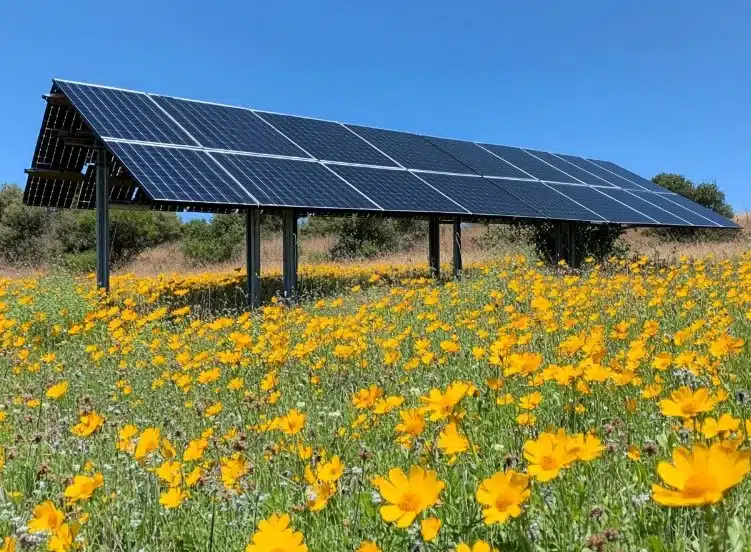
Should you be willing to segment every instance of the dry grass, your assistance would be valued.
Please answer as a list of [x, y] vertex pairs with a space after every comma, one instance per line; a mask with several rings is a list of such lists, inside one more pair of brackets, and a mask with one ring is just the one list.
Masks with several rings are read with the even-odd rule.
[[[625, 238], [633, 255], [646, 255], [653, 259], [672, 260], [682, 257], [700, 258], [711, 254], [716, 258], [731, 258], [751, 249], [751, 213], [747, 212], [735, 218], [744, 228], [734, 240], [721, 242], [702, 241], [692, 242], [665, 242], [640, 229], [629, 230]], [[171, 244], [152, 249], [142, 254], [133, 262], [117, 270], [116, 273], [131, 273], [141, 276], [152, 276], [163, 273], [189, 273], [229, 271], [245, 265], [245, 255], [236, 261], [205, 266], [197, 266], [183, 255], [178, 244]], [[465, 263], [485, 261], [506, 253], [530, 252], [524, 244], [503, 243], [492, 249], [484, 248], [478, 245], [478, 240], [485, 232], [483, 225], [473, 225], [463, 229], [463, 257]], [[366, 266], [372, 264], [417, 265], [426, 263], [427, 244], [370, 260], [337, 261], [337, 264]], [[300, 264], [317, 264], [326, 261], [327, 254], [333, 243], [333, 237], [308, 237], [302, 236], [300, 243]], [[263, 239], [261, 251], [263, 270], [281, 269], [282, 264], [282, 241], [280, 236]], [[450, 262], [452, 255], [451, 229], [447, 225], [441, 228], [441, 255], [443, 262]], [[0, 266], [0, 277], [18, 278], [28, 276], [40, 271], [40, 268], [20, 268]]]
[[[169, 273], [217, 272], [230, 270], [245, 265], [245, 253], [236, 261], [206, 266], [196, 266], [181, 253], [179, 245], [173, 244], [156, 248], [141, 255], [131, 264], [122, 268], [119, 272], [131, 273], [141, 276], [151, 276], [161, 273]], [[337, 261], [337, 264], [345, 265], [391, 264], [400, 265], [425, 264], [427, 260], [427, 247], [418, 246], [408, 250], [390, 254], [370, 260], [349, 260]], [[300, 264], [314, 264], [325, 262], [334, 239], [330, 237], [300, 237]], [[476, 225], [463, 230], [463, 258], [465, 262], [476, 262], [488, 259], [494, 256], [493, 252], [480, 249], [476, 244], [476, 239], [483, 234], [484, 228]], [[262, 239], [261, 258], [263, 270], [282, 269], [282, 240], [280, 236]], [[444, 263], [452, 258], [453, 247], [450, 227], [441, 227], [441, 256]]]
[[630, 230], [625, 237], [633, 254], [646, 255], [653, 259], [661, 259], [669, 261], [683, 257], [696, 258], [701, 258], [711, 255], [718, 259], [735, 257], [751, 249], [751, 212], [746, 212], [734, 218], [743, 228], [732, 240], [719, 242], [705, 240], [689, 242], [664, 242], [642, 229]]

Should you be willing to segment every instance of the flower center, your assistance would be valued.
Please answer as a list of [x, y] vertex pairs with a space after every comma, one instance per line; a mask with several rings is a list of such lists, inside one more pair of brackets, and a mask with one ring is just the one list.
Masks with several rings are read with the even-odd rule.
[[513, 504], [513, 500], [508, 494], [504, 493], [505, 494], [498, 495], [495, 500], [495, 506], [497, 510], [503, 511]]
[[540, 465], [545, 471], [557, 469], [558, 465], [556, 460], [553, 456], [548, 455], [541, 457]]
[[716, 489], [717, 485], [714, 477], [706, 473], [700, 474], [692, 474], [686, 481], [683, 488], [682, 494], [687, 497], [692, 498], [700, 497]]
[[689, 414], [695, 414], [697, 410], [697, 406], [695, 401], [692, 399], [690, 399], [683, 404], [683, 409], [684, 413]]
[[398, 505], [401, 510], [407, 512], [415, 512], [419, 511], [419, 506], [420, 502], [419, 498], [416, 493], [410, 491], [404, 494], [399, 504]]

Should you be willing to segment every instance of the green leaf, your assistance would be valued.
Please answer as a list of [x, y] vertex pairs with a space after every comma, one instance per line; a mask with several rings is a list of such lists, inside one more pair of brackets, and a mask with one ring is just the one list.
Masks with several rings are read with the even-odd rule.
[[741, 552], [746, 549], [746, 532], [743, 523], [735, 516], [729, 523], [727, 529], [728, 545], [727, 552]]

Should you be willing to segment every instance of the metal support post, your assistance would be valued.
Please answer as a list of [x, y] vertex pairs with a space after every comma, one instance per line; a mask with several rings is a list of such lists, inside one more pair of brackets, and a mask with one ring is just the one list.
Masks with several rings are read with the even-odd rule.
[[568, 227], [568, 234], [567, 238], [568, 244], [568, 257], [567, 261], [570, 268], [579, 268], [579, 261], [577, 253], [577, 226], [574, 222], [569, 222]]
[[553, 250], [554, 260], [557, 264], [563, 257], [563, 236], [562, 227], [563, 223], [559, 221], [554, 221], [554, 243]]
[[261, 271], [260, 250], [260, 209], [252, 207], [246, 210], [246, 259], [247, 281], [248, 307], [252, 308], [256, 308], [260, 305], [261, 289], [261, 282], [260, 275]]
[[283, 218], [283, 273], [284, 293], [286, 300], [292, 300], [296, 294], [297, 280], [298, 252], [298, 237], [297, 216], [293, 209], [285, 209], [282, 214]]
[[462, 217], [456, 216], [453, 222], [453, 273], [455, 278], [459, 277], [463, 267], [462, 264], [462, 251], [461, 218]]
[[103, 289], [108, 292], [110, 287], [109, 274], [110, 245], [109, 240], [109, 205], [107, 152], [103, 146], [97, 149], [96, 170], [96, 275], [98, 288]]
[[429, 270], [433, 278], [440, 278], [440, 222], [437, 215], [432, 215], [429, 219], [429, 223], [428, 236], [429, 240], [428, 255], [428, 260]]

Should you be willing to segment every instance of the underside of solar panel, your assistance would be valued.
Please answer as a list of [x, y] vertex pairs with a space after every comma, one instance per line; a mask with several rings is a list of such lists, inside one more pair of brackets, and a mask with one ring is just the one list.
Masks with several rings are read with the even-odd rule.
[[282, 114], [54, 79], [27, 181], [23, 201], [32, 206], [91, 209], [96, 206], [95, 181], [96, 149], [107, 148], [110, 205], [160, 210], [226, 213], [253, 206], [272, 211], [279, 208], [293, 208], [302, 213], [358, 213], [419, 216], [430, 215], [460, 216], [468, 220], [561, 220], [641, 226], [685, 226], [738, 228], [733, 222], [612, 162], [532, 149], [451, 139]]

